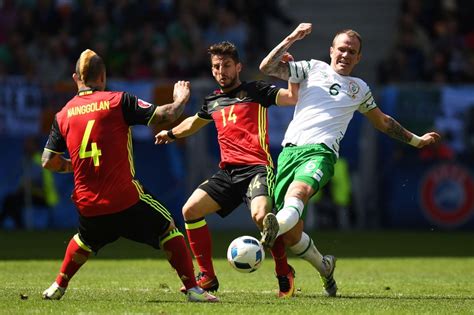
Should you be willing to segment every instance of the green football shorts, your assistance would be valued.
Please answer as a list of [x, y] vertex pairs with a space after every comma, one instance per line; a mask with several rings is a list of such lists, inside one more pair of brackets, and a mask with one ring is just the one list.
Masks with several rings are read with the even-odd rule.
[[[284, 147], [278, 158], [277, 167], [276, 184], [274, 194], [275, 204], [277, 211], [281, 210], [283, 206], [286, 192], [288, 188], [293, 181], [301, 181], [311, 186], [316, 192], [326, 184], [334, 174], [334, 165], [337, 159], [335, 153], [323, 144], [313, 144], [301, 146]], [[301, 218], [305, 219], [307, 206], [306, 205]]]

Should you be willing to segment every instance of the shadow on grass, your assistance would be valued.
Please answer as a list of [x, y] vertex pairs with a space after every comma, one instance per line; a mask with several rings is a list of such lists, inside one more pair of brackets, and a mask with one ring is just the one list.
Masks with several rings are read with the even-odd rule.
[[[340, 257], [355, 258], [362, 257], [366, 258], [379, 257], [474, 257], [474, 232], [431, 231], [311, 231], [309, 233], [315, 242], [320, 251], [324, 253], [332, 253]], [[40, 259], [62, 259], [69, 240], [77, 232], [73, 230], [63, 231], [0, 231], [0, 260]], [[108, 245], [99, 252], [97, 257], [103, 259], [134, 259], [164, 257], [163, 253], [145, 245], [132, 242], [123, 238], [114, 243]], [[242, 235], [257, 235], [256, 231], [216, 231], [212, 231], [214, 258], [225, 258], [228, 244], [235, 238]]]
[[401, 295], [397, 294], [391, 295], [372, 295], [357, 294], [347, 295], [341, 294], [334, 298], [328, 298], [324, 296], [315, 294], [299, 294], [297, 299], [309, 299], [322, 298], [328, 300], [336, 300], [340, 299], [355, 300], [450, 300], [454, 301], [459, 300], [459, 301], [472, 300], [474, 301], [474, 296], [450, 296], [428, 295], [407, 295], [405, 294]]

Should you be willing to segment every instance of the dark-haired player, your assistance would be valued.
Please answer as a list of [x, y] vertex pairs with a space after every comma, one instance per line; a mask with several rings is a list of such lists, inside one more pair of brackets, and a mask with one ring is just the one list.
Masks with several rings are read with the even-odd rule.
[[[174, 139], [190, 136], [211, 122], [216, 126], [221, 157], [220, 170], [196, 189], [184, 205], [183, 212], [187, 234], [191, 247], [200, 269], [197, 279], [200, 286], [209, 291], [217, 291], [219, 284], [212, 262], [212, 246], [210, 233], [204, 216], [216, 212], [224, 218], [244, 201], [250, 209], [252, 218], [261, 231], [264, 217], [274, 207], [272, 201], [275, 178], [272, 159], [270, 155], [267, 120], [267, 109], [271, 104], [286, 105], [294, 105], [298, 97], [288, 89], [278, 88], [262, 81], [241, 82], [239, 77], [242, 67], [236, 46], [228, 41], [212, 45], [208, 50], [210, 57], [212, 74], [220, 87], [205, 98], [200, 111], [195, 115], [188, 118], [170, 130], [163, 130], [156, 135], [156, 144], [171, 143]], [[292, 268], [287, 266], [284, 245], [280, 251], [272, 251], [276, 264], [276, 272], [280, 287], [279, 297], [293, 296], [294, 291], [293, 280], [294, 274]], [[278, 264], [283, 260], [285, 264]]]
[[[158, 248], [163, 248], [169, 261], [184, 284], [188, 300], [194, 302], [217, 302], [217, 298], [203, 290], [196, 283], [191, 256], [186, 246], [183, 235], [176, 229], [170, 213], [163, 204], [152, 196], [135, 178], [132, 149], [131, 126], [139, 124], [146, 125], [158, 125], [176, 120], [182, 112], [190, 93], [189, 82], [179, 81], [175, 84], [173, 94], [174, 102], [160, 107], [143, 101], [134, 96], [124, 92], [112, 92], [104, 91], [106, 86], [106, 71], [103, 60], [93, 51], [85, 50], [78, 59], [73, 77], [79, 92], [56, 115], [42, 157], [42, 166], [55, 172], [74, 172], [74, 189], [72, 198], [79, 212], [79, 225], [78, 232], [70, 241], [59, 273], [55, 281], [43, 294], [44, 299], [59, 299], [63, 296], [71, 278], [86, 261], [92, 252], [97, 252], [104, 246], [122, 237]], [[70, 159], [63, 157], [65, 151], [69, 151]]]

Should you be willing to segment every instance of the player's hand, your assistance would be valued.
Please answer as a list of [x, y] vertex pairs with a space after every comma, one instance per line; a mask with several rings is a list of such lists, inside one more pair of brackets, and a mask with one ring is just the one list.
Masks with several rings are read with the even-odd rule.
[[173, 98], [175, 102], [184, 103], [188, 101], [190, 94], [190, 82], [188, 81], [179, 81], [175, 83], [173, 93]]
[[282, 55], [281, 60], [281, 62], [286, 63], [288, 63], [290, 61], [294, 61], [294, 58], [290, 53], [286, 52]]
[[440, 141], [441, 137], [438, 133], [434, 132], [429, 132], [420, 137], [421, 139], [421, 140], [417, 147], [420, 148], [424, 147], [425, 146], [437, 143]]
[[310, 34], [312, 30], [312, 23], [300, 23], [296, 29], [288, 36], [288, 39], [292, 41], [295, 41], [303, 39], [306, 35]]
[[163, 130], [161, 131], [155, 135], [155, 144], [167, 144], [173, 142], [174, 142], [175, 139], [171, 139], [168, 135], [168, 130]]

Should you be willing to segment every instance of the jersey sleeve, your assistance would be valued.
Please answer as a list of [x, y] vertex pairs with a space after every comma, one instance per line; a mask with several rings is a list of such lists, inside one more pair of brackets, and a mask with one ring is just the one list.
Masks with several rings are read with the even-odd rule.
[[56, 116], [55, 116], [50, 132], [48, 139], [45, 146], [45, 150], [47, 150], [54, 153], [60, 154], [64, 154], [67, 150], [67, 146], [65, 140], [60, 131]]
[[260, 99], [259, 101], [263, 107], [268, 107], [272, 105], [276, 104], [277, 95], [280, 90], [280, 88], [262, 81], [256, 81], [255, 84], [256, 89]]
[[135, 96], [128, 93], [124, 92], [122, 96], [121, 103], [123, 115], [125, 120], [128, 125], [148, 125], [153, 117], [156, 110], [158, 106], [147, 102], [142, 100]]
[[364, 87], [365, 93], [363, 99], [358, 108], [358, 111], [363, 114], [368, 112], [373, 109], [377, 107], [377, 104], [376, 104], [371, 91], [367, 84], [366, 85], [364, 81]]
[[308, 77], [309, 70], [310, 70], [314, 63], [312, 61], [308, 61], [304, 60], [305, 61], [296, 61], [298, 62], [292, 61], [288, 62], [290, 75], [289, 78], [289, 82], [294, 83], [299, 83], [301, 82]]
[[207, 120], [212, 120], [212, 118], [211, 113], [210, 115], [208, 108], [209, 110], [209, 102], [206, 97], [204, 101], [204, 102], [197, 114], [199, 118]]

